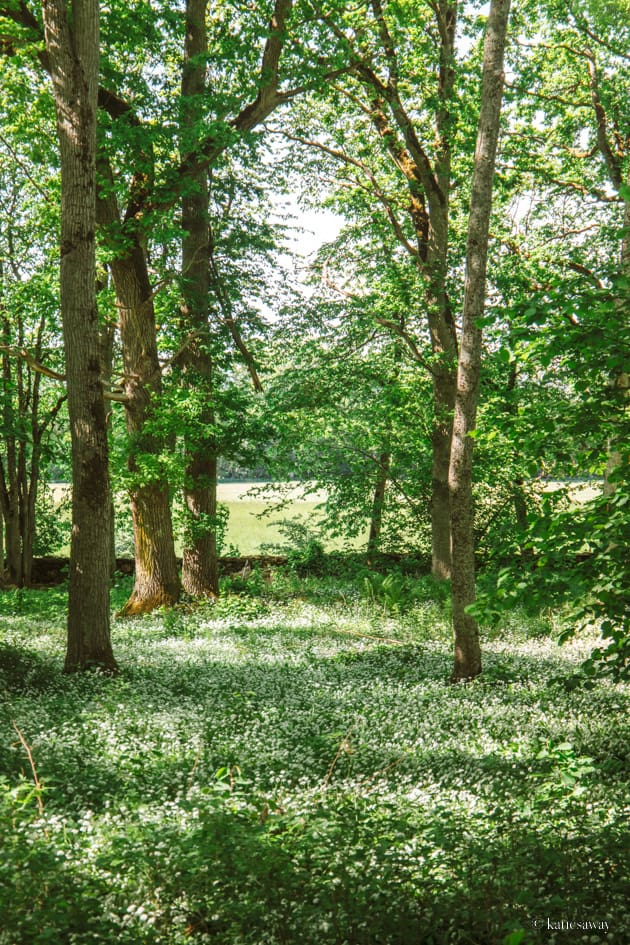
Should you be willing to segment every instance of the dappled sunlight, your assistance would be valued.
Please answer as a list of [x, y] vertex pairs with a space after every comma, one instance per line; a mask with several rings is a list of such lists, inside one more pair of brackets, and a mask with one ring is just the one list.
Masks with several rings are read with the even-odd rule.
[[[475, 924], [475, 942], [495, 941], [506, 919], [525, 922], [531, 910], [551, 914], [560, 893], [565, 908], [606, 919], [614, 931], [606, 940], [621, 943], [623, 819], [628, 734], [627, 691], [607, 682], [571, 691], [561, 683], [583, 659], [585, 643], [562, 648], [537, 629], [529, 640], [525, 625], [493, 636], [485, 645], [485, 674], [469, 685], [449, 686], [450, 641], [441, 611], [415, 601], [404, 614], [383, 614], [359, 596], [352, 612], [333, 579], [320, 580], [320, 601], [227, 594], [222, 601], [114, 623], [114, 637], [122, 671], [117, 679], [93, 675], [60, 677], [54, 664], [62, 639], [48, 634], [42, 594], [28, 593], [12, 626], [12, 645], [0, 651], [7, 719], [17, 719], [32, 752], [43, 787], [43, 818], [35, 805], [18, 801], [30, 781], [23, 750], [12, 735], [1, 757], [5, 775], [3, 803], [20, 814], [9, 856], [20, 857], [27, 837], [54, 863], [62, 856], [68, 865], [63, 874], [47, 873], [61, 891], [72, 876], [81, 896], [96, 888], [110, 905], [97, 911], [99, 927], [131, 943], [143, 928], [144, 942], [171, 943], [217, 935], [225, 942], [247, 941], [246, 924], [262, 914], [270, 941], [322, 941], [322, 923], [362, 925], [375, 908], [387, 942], [405, 945], [433, 929], [439, 942], [460, 942], [449, 930], [450, 917]], [[436, 622], [430, 640], [425, 623], [429, 617]], [[357, 934], [351, 941], [377, 941]]]

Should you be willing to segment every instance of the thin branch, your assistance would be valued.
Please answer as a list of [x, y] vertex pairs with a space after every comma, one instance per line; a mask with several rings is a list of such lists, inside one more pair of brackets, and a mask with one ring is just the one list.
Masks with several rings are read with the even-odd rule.
[[567, 5], [574, 20], [574, 25], [577, 30], [588, 37], [598, 45], [617, 56], [630, 61], [630, 53], [609, 43], [604, 40], [589, 28], [583, 17], [578, 14], [567, 0]]
[[27, 178], [39, 193], [45, 200], [46, 202], [51, 203], [51, 199], [49, 195], [34, 178], [25, 164], [7, 139], [0, 132], [0, 140], [10, 153]]
[[542, 93], [531, 89], [529, 87], [506, 81], [505, 86], [511, 90], [516, 92], [521, 96], [525, 96], [543, 101], [551, 102], [574, 108], [578, 108], [589, 109], [591, 106], [591, 102], [572, 99], [568, 99], [558, 95]]
[[27, 754], [32, 772], [36, 790], [36, 798], [40, 817], [44, 817], [44, 812], [42, 796], [43, 787], [39, 779], [35, 763], [31, 749], [27, 743], [15, 720], [11, 719], [12, 725], [18, 736], [19, 740]]
[[371, 0], [371, 4], [374, 15], [377, 22], [382, 46], [384, 50], [388, 65], [388, 83], [397, 96], [399, 70], [396, 52], [394, 44], [386, 22], [382, 6], [380, 0]]
[[212, 250], [209, 254], [210, 269], [213, 277], [213, 287], [223, 315], [223, 321], [228, 329], [237, 348], [241, 355], [250, 375], [255, 392], [263, 393], [263, 386], [257, 368], [254, 357], [245, 342], [233, 314], [232, 303], [224, 286]]
[[66, 376], [47, 367], [40, 362], [24, 348], [17, 348], [8, 345], [0, 344], [0, 350], [12, 356], [25, 361], [31, 370], [58, 381], [65, 382]]
[[435, 371], [421, 354], [414, 340], [402, 326], [395, 321], [383, 318], [377, 317], [375, 319], [377, 323], [391, 331], [403, 339], [409, 350], [414, 360], [422, 366], [431, 376], [435, 376]]
[[287, 139], [312, 149], [320, 151], [332, 157], [341, 163], [355, 168], [361, 172], [370, 184], [369, 189], [353, 178], [353, 183], [375, 196], [382, 205], [389, 220], [397, 240], [407, 251], [411, 256], [419, 257], [419, 249], [411, 244], [405, 235], [403, 227], [394, 210], [390, 199], [381, 188], [373, 171], [362, 161], [349, 155], [345, 151], [331, 147], [313, 139], [308, 139], [291, 134], [285, 131], [277, 131], [272, 130], [271, 134], [278, 134]]
[[[57, 381], [64, 383], [66, 382], [66, 375], [49, 368], [40, 362], [35, 358], [24, 348], [17, 348], [8, 345], [0, 344], [0, 350], [25, 362], [31, 370]], [[113, 391], [103, 390], [103, 396], [105, 400], [125, 404], [129, 403], [129, 398], [121, 392]]]
[[350, 736], [356, 727], [356, 722], [350, 728], [341, 740], [336, 753], [330, 765], [326, 775], [322, 783], [321, 789], [322, 793], [326, 790], [330, 782], [333, 772], [338, 761], [342, 754], [350, 750], [350, 744], [349, 740]]

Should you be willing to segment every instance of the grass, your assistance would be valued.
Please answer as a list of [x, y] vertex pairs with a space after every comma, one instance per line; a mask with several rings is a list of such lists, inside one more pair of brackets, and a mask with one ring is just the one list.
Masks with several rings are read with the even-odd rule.
[[[281, 484], [275, 489], [266, 490], [264, 494], [258, 492], [264, 484], [251, 482], [230, 482], [218, 484], [218, 501], [228, 508], [229, 516], [225, 542], [226, 553], [231, 549], [241, 555], [257, 555], [272, 547], [279, 547], [287, 543], [283, 522], [300, 522], [312, 530], [321, 516], [320, 506], [327, 496], [321, 490], [304, 499], [300, 486], [291, 487]], [[121, 498], [118, 524], [117, 554], [133, 554], [133, 545], [131, 519], [125, 502]], [[55, 483], [50, 486], [54, 499], [58, 503], [69, 495], [68, 484]], [[331, 552], [349, 544], [341, 540], [328, 540], [323, 543]], [[367, 526], [364, 535], [355, 542], [350, 542], [350, 548], [365, 547], [367, 536]], [[55, 552], [61, 554], [69, 555], [69, 541]], [[288, 501], [285, 508], [274, 510], [279, 501], [286, 497]], [[181, 544], [177, 542], [177, 553], [181, 554]], [[68, 513], [68, 531], [70, 526], [70, 518]]]
[[[624, 861], [627, 845], [628, 692], [622, 686], [600, 681], [590, 690], [564, 685], [593, 641], [556, 647], [553, 613], [528, 618], [517, 613], [484, 638], [485, 674], [471, 685], [447, 686], [451, 660], [448, 602], [427, 578], [396, 600], [366, 592], [361, 579], [302, 579], [278, 571], [269, 587], [255, 575], [245, 585], [228, 581], [218, 604], [185, 608], [130, 621], [114, 621], [112, 638], [123, 671], [117, 678], [60, 675], [64, 640], [64, 591], [0, 593], [0, 689], [4, 691], [0, 728], [0, 945], [110, 943], [255, 945], [408, 945], [626, 942], [630, 939]], [[123, 582], [113, 594], [116, 607], [130, 590]]]

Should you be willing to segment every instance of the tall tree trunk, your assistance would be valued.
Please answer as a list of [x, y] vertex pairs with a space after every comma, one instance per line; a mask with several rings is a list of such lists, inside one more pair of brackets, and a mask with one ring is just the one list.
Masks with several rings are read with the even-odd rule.
[[[102, 372], [103, 381], [109, 390], [112, 380], [115, 333], [115, 324], [106, 324], [101, 327], [100, 334], [100, 341]], [[115, 521], [114, 494], [110, 491], [109, 516], [109, 541], [110, 575], [113, 579], [116, 569]], [[107, 416], [108, 435], [111, 435], [112, 427], [112, 416], [110, 411]], [[99, 291], [106, 287], [106, 280], [99, 280], [97, 287]]]
[[466, 257], [467, 264], [449, 476], [449, 485], [451, 500], [453, 626], [455, 642], [453, 681], [476, 677], [481, 671], [481, 654], [477, 622], [466, 610], [475, 601], [475, 582], [472, 485], [473, 441], [471, 434], [475, 428], [480, 376], [482, 332], [480, 323], [484, 312], [490, 220], [494, 174], [500, 122], [504, 78], [503, 65], [509, 15], [510, 0], [492, 0], [485, 35], [480, 114], [473, 174]]
[[[433, 380], [433, 402], [434, 414], [431, 438], [432, 446], [431, 538], [432, 548], [432, 575], [439, 580], [445, 580], [451, 577], [452, 557], [452, 548], [449, 483], [448, 479], [451, 448], [452, 421], [455, 393], [453, 369], [445, 365], [440, 369], [436, 369]], [[447, 356], [441, 351], [442, 358]]]
[[458, 0], [440, 0], [436, 10], [440, 36], [438, 91], [438, 102], [436, 110], [436, 142], [435, 176], [440, 198], [432, 197], [429, 207], [430, 231], [428, 243], [427, 266], [430, 273], [429, 323], [435, 367], [433, 383], [434, 397], [433, 455], [431, 516], [432, 520], [432, 575], [440, 580], [450, 578], [452, 568], [452, 542], [450, 517], [449, 472], [458, 349], [457, 331], [446, 288], [449, 245], [449, 211], [452, 182], [452, 140], [454, 131], [453, 112], [456, 76], [455, 63], [455, 41], [458, 17]]
[[[17, 464], [18, 447], [14, 398], [14, 390], [18, 386], [13, 374], [12, 363], [7, 349], [2, 355], [4, 397], [3, 402], [2, 419], [4, 431], [5, 459], [0, 458], [1, 476], [0, 482], [5, 540], [8, 578], [11, 584], [22, 586], [22, 560], [20, 536], [20, 509]], [[11, 342], [11, 332], [8, 317], [3, 311], [3, 343], [8, 348]]]
[[96, 187], [96, 116], [99, 58], [99, 0], [74, 0], [70, 12], [63, 0], [44, 0], [43, 11], [46, 46], [50, 59], [61, 159], [61, 302], [72, 449], [72, 529], [67, 646], [65, 672], [96, 666], [110, 672], [117, 669], [110, 642], [108, 523], [110, 494], [106, 418], [101, 375], [95, 269]]
[[390, 65], [389, 81], [385, 85], [368, 64], [357, 65], [357, 73], [368, 89], [371, 119], [395, 165], [406, 178], [409, 196], [409, 212], [415, 231], [414, 257], [426, 286], [424, 294], [432, 351], [433, 397], [431, 526], [432, 538], [432, 572], [438, 579], [449, 578], [451, 570], [450, 512], [448, 478], [457, 357], [457, 335], [446, 288], [449, 239], [449, 202], [451, 185], [452, 141], [454, 125], [452, 117], [455, 81], [455, 42], [458, 8], [457, 0], [442, 0], [432, 5], [439, 37], [438, 92], [435, 101], [435, 158], [430, 158], [417, 134], [414, 117], [405, 109], [398, 85], [398, 70], [394, 40], [389, 31], [386, 13], [380, 0], [370, 0], [377, 23], [385, 59]]
[[[149, 479], [140, 466], [140, 456], [145, 453], [157, 457], [165, 445], [162, 437], [147, 432], [154, 407], [161, 395], [162, 381], [158, 354], [153, 294], [149, 279], [145, 255], [136, 228], [126, 233], [127, 249], [110, 260], [110, 268], [117, 299], [125, 376], [126, 420], [130, 443], [127, 463], [131, 476], [129, 491], [134, 534], [135, 576], [133, 593], [121, 611], [122, 616], [146, 613], [160, 606], [172, 606], [180, 598], [180, 584], [174, 545], [169, 484], [159, 477]], [[108, 162], [100, 155], [99, 172], [108, 183], [98, 196], [98, 222], [118, 230], [121, 225], [119, 213], [113, 192], [113, 183]]]
[[[203, 169], [193, 174], [182, 198], [182, 226], [184, 233], [182, 242], [183, 296], [180, 325], [187, 343], [178, 361], [184, 386], [202, 392], [203, 403], [198, 422], [198, 433], [185, 435], [186, 463], [184, 493], [187, 517], [182, 569], [182, 583], [187, 593], [196, 596], [216, 596], [219, 591], [216, 530], [217, 500], [217, 448], [214, 433], [215, 420], [213, 406], [213, 371], [208, 302], [210, 283], [209, 189], [207, 171]], [[187, 0], [185, 41], [181, 91], [182, 97], [181, 140], [182, 156], [194, 153], [196, 128], [202, 115], [202, 97], [206, 80], [207, 32], [205, 19], [208, 0]]]
[[[618, 304], [618, 309], [623, 319], [630, 296], [630, 200], [627, 196], [630, 192], [630, 171], [624, 192], [624, 203], [623, 232], [620, 259], [620, 271], [622, 278], [622, 289], [623, 295]], [[604, 475], [604, 495], [611, 496], [616, 490], [615, 473], [622, 465], [624, 461], [622, 446], [615, 437], [610, 437], [607, 444], [608, 455]], [[622, 411], [627, 411], [630, 398], [630, 376], [626, 370], [620, 370], [614, 379], [615, 388], [619, 393]]]

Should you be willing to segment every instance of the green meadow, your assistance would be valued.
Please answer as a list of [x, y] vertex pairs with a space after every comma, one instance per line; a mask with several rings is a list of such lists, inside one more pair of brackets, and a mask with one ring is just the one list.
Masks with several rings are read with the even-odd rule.
[[[254, 555], [265, 553], [277, 553], [280, 549], [293, 544], [285, 532], [286, 523], [299, 523], [313, 533], [322, 517], [326, 494], [322, 489], [304, 498], [301, 485], [278, 484], [274, 485], [257, 482], [227, 482], [219, 484], [217, 492], [218, 502], [227, 508], [229, 515], [223, 554]], [[124, 496], [120, 495], [117, 500], [117, 553], [122, 556], [133, 553], [131, 517]], [[342, 545], [352, 548], [365, 546], [367, 533], [366, 526], [366, 537], [351, 542], [331, 540], [322, 542], [328, 551], [339, 550]], [[50, 487], [55, 503], [67, 502], [69, 495], [69, 486], [64, 483], [53, 483]], [[56, 553], [68, 555], [69, 551], [69, 541], [55, 549]], [[67, 507], [63, 513], [69, 523], [69, 511]], [[177, 542], [177, 552], [181, 555], [181, 544]]]
[[[297, 487], [260, 492], [264, 484], [247, 482], [243, 483], [221, 483], [218, 487], [218, 502], [226, 506], [229, 511], [228, 525], [225, 542], [227, 552], [231, 548], [237, 549], [241, 555], [259, 554], [273, 546], [277, 548], [288, 543], [283, 527], [284, 522], [300, 522], [311, 530], [321, 517], [322, 509], [318, 508], [326, 499], [325, 493], [319, 492], [312, 497], [302, 498], [301, 488]], [[277, 506], [284, 500], [286, 504], [281, 508]]]

